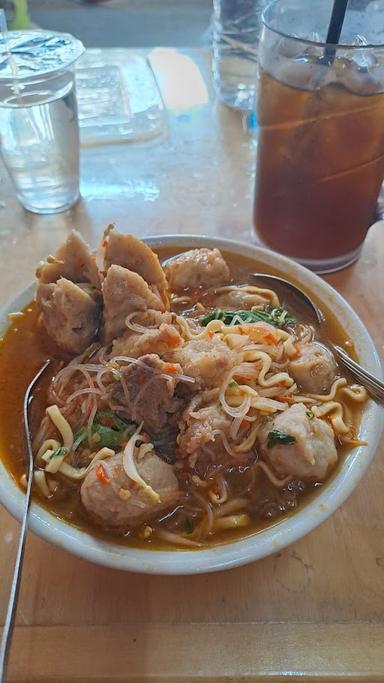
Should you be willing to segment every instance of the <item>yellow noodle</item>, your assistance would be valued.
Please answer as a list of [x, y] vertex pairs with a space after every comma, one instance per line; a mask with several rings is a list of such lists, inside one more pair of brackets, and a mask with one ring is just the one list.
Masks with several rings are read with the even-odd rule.
[[259, 426], [257, 422], [252, 428], [249, 433], [247, 437], [239, 444], [233, 447], [236, 453], [248, 453], [253, 447], [255, 443]]
[[344, 378], [339, 378], [333, 382], [331, 389], [329, 393], [325, 395], [319, 394], [314, 394], [308, 393], [308, 397], [320, 402], [325, 402], [332, 401], [335, 399], [337, 391], [342, 387], [345, 387], [347, 384], [347, 380]]
[[214, 530], [227, 529], [233, 529], [247, 526], [252, 522], [248, 514], [239, 514], [237, 515], [231, 515], [222, 517], [215, 520], [214, 525]]
[[108, 457], [112, 457], [115, 453], [111, 448], [104, 447], [96, 453], [87, 467], [77, 468], [74, 467], [67, 462], [63, 461], [59, 469], [60, 473], [69, 478], [75, 480], [80, 480], [84, 478], [94, 463], [100, 460], [102, 460]]
[[291, 335], [283, 342], [284, 352], [289, 359], [297, 356], [297, 351], [296, 347], [294, 343], [294, 339]]
[[258, 378], [258, 382], [260, 386], [267, 387], [275, 386], [283, 382], [288, 387], [294, 384], [294, 380], [285, 372], [281, 372], [271, 376], [267, 380], [266, 376], [270, 369], [272, 361], [271, 357], [266, 352], [256, 351], [258, 352], [252, 352], [251, 358], [246, 354], [246, 359], [256, 361], [260, 360], [262, 364]]
[[320, 406], [313, 406], [312, 411], [316, 417], [323, 417], [327, 416], [331, 423], [334, 431], [336, 435], [341, 435], [350, 433], [350, 428], [345, 424], [344, 419], [343, 408], [341, 403], [334, 401], [329, 401]]
[[70, 451], [72, 447], [74, 438], [73, 437], [73, 432], [69, 423], [64, 417], [59, 409], [57, 405], [47, 407], [46, 412], [51, 420], [61, 434], [63, 441], [63, 446]]
[[346, 396], [353, 401], [357, 403], [362, 403], [366, 401], [368, 397], [368, 394], [365, 388], [359, 385], [351, 385], [353, 386], [342, 388], [339, 393]]
[[36, 470], [34, 473], [34, 481], [41, 493], [44, 497], [49, 498], [51, 494], [50, 490], [49, 489], [44, 471], [40, 470]]
[[52, 452], [60, 447], [60, 443], [56, 440], [51, 438], [50, 439], [46, 439], [42, 444], [39, 449], [36, 456], [36, 461], [39, 462], [43, 457], [46, 453], [46, 452], [50, 450]]

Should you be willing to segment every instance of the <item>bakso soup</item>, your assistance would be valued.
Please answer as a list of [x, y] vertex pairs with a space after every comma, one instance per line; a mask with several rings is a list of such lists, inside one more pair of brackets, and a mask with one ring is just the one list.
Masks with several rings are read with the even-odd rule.
[[[325, 341], [287, 301], [280, 301], [277, 292], [251, 284], [256, 263], [238, 256], [203, 247], [179, 253], [163, 249], [155, 253], [144, 243], [109, 226], [97, 253], [92, 253], [78, 233], [73, 231], [57, 252], [38, 266], [35, 301], [14, 317], [0, 347], [0, 371], [9, 396], [0, 405], [0, 452], [20, 484], [25, 483], [20, 423], [23, 393], [30, 379], [47, 356], [53, 359], [50, 373], [36, 393], [31, 417], [35, 460], [34, 496], [57, 516], [105, 538], [146, 547], [199, 548], [253, 532], [295, 510], [327, 482], [347, 450], [359, 444], [359, 418], [368, 394], [342, 373]], [[330, 313], [327, 323], [334, 339], [343, 344], [349, 340]]]

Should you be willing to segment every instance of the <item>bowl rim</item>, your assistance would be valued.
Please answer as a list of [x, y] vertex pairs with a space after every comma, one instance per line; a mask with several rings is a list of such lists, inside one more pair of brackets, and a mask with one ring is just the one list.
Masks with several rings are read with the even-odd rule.
[[[35, 502], [32, 502], [29, 519], [29, 529], [43, 539], [83, 559], [112, 568], [148, 574], [169, 575], [185, 575], [218, 571], [240, 566], [275, 553], [301, 538], [322, 523], [347, 499], [363, 476], [375, 454], [383, 426], [383, 408], [370, 400], [363, 414], [361, 425], [362, 438], [368, 438], [368, 446], [359, 446], [348, 453], [338, 472], [314, 498], [292, 514], [261, 530], [237, 540], [200, 550], [162, 550], [134, 548], [127, 545], [102, 540], [56, 517]], [[361, 359], [369, 370], [382, 379], [383, 375], [380, 361], [372, 340], [365, 326], [352, 308], [339, 293], [326, 282], [304, 267], [283, 256], [260, 247], [243, 242], [214, 237], [185, 234], [169, 234], [142, 238], [149, 246], [156, 248], [169, 246], [183, 250], [198, 247], [214, 247], [260, 261], [278, 269], [287, 275], [293, 275], [321, 300], [327, 299], [344, 317], [344, 325], [357, 335], [357, 349]], [[19, 521], [23, 511], [23, 495], [16, 482], [0, 459], [0, 502]], [[35, 286], [33, 282], [0, 310], [0, 335], [9, 326], [8, 313], [23, 307], [33, 298]]]

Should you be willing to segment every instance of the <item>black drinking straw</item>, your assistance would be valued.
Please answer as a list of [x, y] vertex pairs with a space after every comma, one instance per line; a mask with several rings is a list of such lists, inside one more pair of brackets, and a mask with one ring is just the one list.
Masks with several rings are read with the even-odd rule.
[[330, 22], [326, 39], [327, 45], [324, 52], [324, 57], [327, 62], [331, 64], [334, 60], [336, 53], [336, 49], [330, 46], [338, 44], [342, 30], [347, 7], [349, 0], [334, 0], [333, 8]]

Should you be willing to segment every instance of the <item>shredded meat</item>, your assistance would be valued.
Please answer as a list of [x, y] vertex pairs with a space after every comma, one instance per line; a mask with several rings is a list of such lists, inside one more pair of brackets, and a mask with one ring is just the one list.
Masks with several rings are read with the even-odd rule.
[[[155, 354], [148, 354], [141, 357], [139, 365], [131, 364], [122, 371], [122, 381], [125, 385], [127, 396], [119, 382], [111, 390], [112, 399], [125, 407], [125, 417], [137, 423], [144, 422], [144, 428], [150, 432], [156, 434], [163, 428], [170, 416], [180, 408], [180, 400], [174, 397], [175, 388], [178, 380], [172, 377], [164, 377], [162, 373], [170, 374], [168, 364], [163, 361]], [[176, 365], [174, 369], [175, 373], [181, 373], [181, 367]]]
[[177, 292], [181, 292], [185, 289], [208, 288], [227, 284], [230, 279], [230, 271], [221, 253], [217, 248], [213, 249], [202, 248], [190, 250], [174, 258], [169, 260], [164, 269], [171, 291]]
[[164, 305], [160, 297], [152, 291], [145, 280], [138, 274], [118, 265], [112, 265], [108, 270], [107, 275], [103, 283], [102, 289], [104, 300], [104, 309], [103, 342], [107, 344], [124, 332], [126, 328], [125, 323], [125, 319], [130, 313], [138, 311], [146, 311], [147, 309], [164, 310]]
[[104, 241], [105, 250], [104, 255], [104, 264], [105, 270], [109, 269], [111, 265], [118, 265], [123, 267], [140, 275], [152, 288], [158, 292], [164, 304], [167, 302], [167, 294], [168, 284], [163, 270], [161, 266], [157, 255], [151, 250], [149, 246], [142, 242], [132, 235], [119, 233], [113, 229], [108, 231]]
[[[323, 481], [326, 477], [330, 468], [337, 462], [337, 453], [332, 429], [325, 421], [315, 417], [308, 416], [308, 410], [304, 404], [298, 403], [276, 416], [261, 429], [258, 437], [261, 450], [265, 458], [272, 466], [278, 475], [282, 477], [289, 475], [305, 481]], [[268, 448], [268, 434], [275, 430], [292, 437], [296, 440], [290, 444], [275, 444]]]
[[[123, 457], [121, 453], [93, 465], [86, 476], [81, 488], [81, 496], [82, 502], [89, 516], [102, 526], [108, 529], [113, 529], [117, 531], [125, 531], [135, 528], [157, 516], [176, 504], [180, 494], [177, 480], [172, 467], [164, 462], [152, 451], [137, 460], [136, 466], [139, 474], [144, 480], [160, 497], [160, 502], [153, 501], [144, 490], [129, 478], [126, 474], [122, 463]], [[101, 464], [106, 478], [101, 482], [96, 473]]]
[[87, 291], [78, 285], [64, 278], [60, 278], [57, 283], [41, 284], [37, 287], [36, 298], [39, 307], [43, 314], [44, 325], [49, 335], [61, 349], [78, 355], [87, 348], [95, 337], [99, 326], [100, 308], [98, 304]]
[[231, 349], [222, 341], [216, 335], [211, 339], [200, 339], [188, 341], [182, 348], [175, 351], [172, 355], [172, 359], [182, 366], [184, 374], [195, 378], [201, 387], [206, 388], [211, 388], [219, 386], [230, 369], [238, 363], [238, 352]]

